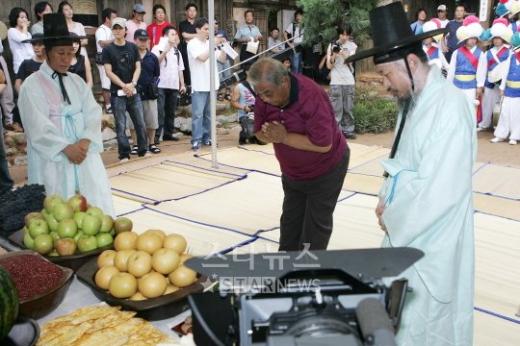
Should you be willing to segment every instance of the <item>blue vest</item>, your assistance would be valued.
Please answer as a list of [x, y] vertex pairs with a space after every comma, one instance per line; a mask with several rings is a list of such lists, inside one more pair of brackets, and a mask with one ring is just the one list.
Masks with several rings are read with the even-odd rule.
[[[457, 57], [455, 73], [454, 84], [457, 87], [461, 89], [474, 89], [477, 87], [477, 83], [476, 76], [477, 70], [466, 57], [459, 48], [457, 53]], [[475, 78], [466, 81], [457, 79], [457, 75], [468, 76], [474, 76]], [[478, 47], [477, 47], [473, 53], [473, 54], [478, 61], [482, 52]]]
[[513, 33], [517, 33], [515, 32], [520, 31], [520, 29], [519, 31], [520, 27], [518, 27], [518, 25], [516, 21], [511, 24]]
[[[520, 64], [513, 53], [510, 58], [511, 59], [509, 71], [507, 76], [506, 89], [505, 87], [504, 95], [508, 97], [520, 97]], [[511, 85], [512, 82], [516, 85]]]
[[[492, 54], [491, 49], [489, 50], [488, 50], [486, 54], [486, 58], [488, 62], [488, 73], [491, 71], [498, 65]], [[498, 51], [496, 55], [499, 61], [502, 62], [508, 59], [510, 55], [510, 51], [511, 50], [507, 49], [505, 54], [501, 56], [498, 55]], [[492, 89], [495, 87], [495, 83], [490, 83], [486, 75], [486, 78], [485, 87]]]

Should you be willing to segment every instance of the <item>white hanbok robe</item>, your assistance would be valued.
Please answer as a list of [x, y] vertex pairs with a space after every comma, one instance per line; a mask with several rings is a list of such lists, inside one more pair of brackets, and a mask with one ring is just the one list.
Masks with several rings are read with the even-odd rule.
[[380, 198], [386, 205], [382, 217], [388, 233], [383, 242], [383, 247], [414, 247], [424, 252], [425, 256], [401, 275], [408, 279], [413, 292], [408, 294], [397, 339], [400, 346], [446, 346], [450, 345], [471, 346], [473, 333], [474, 261], [474, 242], [472, 188], [472, 169], [476, 154], [476, 129], [474, 107], [458, 88], [443, 78], [437, 67], [432, 67], [425, 87], [417, 97], [415, 106], [408, 115], [395, 158], [382, 161], [383, 166], [389, 174], [380, 192]]
[[[89, 204], [100, 208], [107, 214], [114, 216], [114, 211], [110, 185], [107, 174], [100, 155], [103, 150], [103, 145], [101, 131], [101, 109], [95, 100], [91, 90], [83, 80], [77, 75], [70, 73], [63, 77], [63, 82], [71, 103], [70, 105], [63, 100], [58, 77], [53, 78], [53, 71], [45, 61], [39, 70], [26, 79], [22, 85], [18, 101], [18, 105], [28, 141], [28, 183], [44, 185], [47, 194], [58, 194], [66, 199], [79, 192], [85, 196]], [[72, 164], [62, 151], [68, 145], [74, 143], [83, 138], [90, 139], [90, 144], [88, 154], [84, 161], [79, 165]]]

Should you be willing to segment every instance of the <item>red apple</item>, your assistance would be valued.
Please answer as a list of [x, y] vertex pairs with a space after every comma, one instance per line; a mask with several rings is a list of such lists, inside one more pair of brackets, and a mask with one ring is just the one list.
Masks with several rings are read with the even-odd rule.
[[122, 233], [123, 232], [132, 231], [133, 224], [131, 220], [129, 218], [123, 217], [118, 217], [114, 222], [114, 226], [116, 234]]
[[85, 197], [79, 194], [76, 194], [68, 199], [68, 205], [72, 208], [74, 212], [79, 212], [77, 211], [85, 212], [87, 209], [87, 201]]
[[60, 239], [55, 242], [55, 248], [59, 255], [62, 256], [69, 256], [74, 254], [76, 250], [76, 243], [73, 239], [69, 238], [63, 238], [65, 239]]

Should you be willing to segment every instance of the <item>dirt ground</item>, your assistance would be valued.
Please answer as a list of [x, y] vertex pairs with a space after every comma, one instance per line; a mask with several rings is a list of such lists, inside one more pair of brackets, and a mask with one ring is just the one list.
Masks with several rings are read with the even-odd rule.
[[[490, 162], [498, 165], [520, 167], [520, 145], [513, 146], [506, 143], [491, 144], [489, 141], [493, 136], [491, 132], [482, 132], [478, 134], [478, 154], [477, 161], [484, 162]], [[351, 142], [367, 145], [377, 145], [390, 148], [393, 140], [393, 132], [387, 132], [382, 134], [368, 134], [360, 135]], [[166, 156], [190, 151], [190, 136], [184, 136], [184, 138], [177, 142], [163, 142], [161, 145], [162, 153], [157, 155]], [[234, 146], [238, 144], [239, 125], [225, 131], [230, 133], [218, 135], [218, 144], [219, 148], [224, 148]], [[10, 167], [11, 175], [17, 184], [23, 184], [26, 180], [26, 166]], [[118, 164], [117, 149], [111, 148], [102, 154], [103, 160], [106, 166]], [[146, 160], [146, 158], [139, 158], [139, 160]], [[205, 151], [209, 151], [209, 148], [204, 148]]]

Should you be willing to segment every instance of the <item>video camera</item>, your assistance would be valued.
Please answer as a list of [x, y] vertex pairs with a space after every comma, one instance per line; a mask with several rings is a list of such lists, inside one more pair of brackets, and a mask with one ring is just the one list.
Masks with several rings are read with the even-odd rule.
[[333, 53], [337, 54], [341, 52], [342, 48], [340, 44], [335, 41], [331, 42], [331, 49], [332, 53]]
[[196, 258], [188, 260], [185, 265], [202, 274], [219, 282], [218, 292], [191, 295], [188, 299], [192, 311], [194, 340], [197, 345], [290, 346], [296, 345], [395, 346], [395, 334], [398, 328], [407, 289], [406, 279], [396, 279], [387, 287], [383, 282], [383, 278], [395, 278], [424, 255], [421, 251], [410, 248], [388, 248], [383, 249], [316, 251], [267, 253], [251, 255], [218, 255], [207, 258]]

